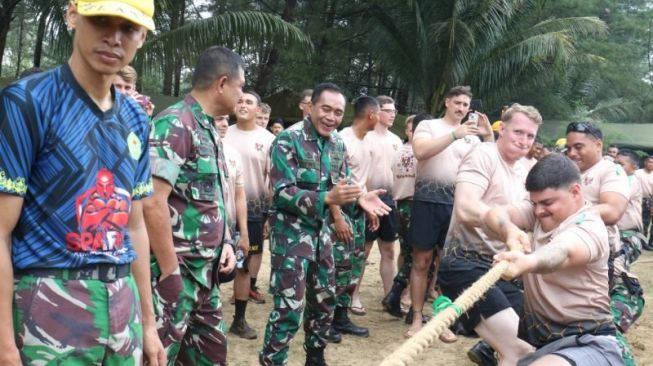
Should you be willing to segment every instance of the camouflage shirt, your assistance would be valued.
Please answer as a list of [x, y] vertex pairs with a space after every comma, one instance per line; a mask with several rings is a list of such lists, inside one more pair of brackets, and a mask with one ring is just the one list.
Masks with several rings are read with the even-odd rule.
[[228, 186], [225, 179], [227, 174], [222, 144], [214, 127], [213, 118], [205, 114], [200, 105], [191, 95], [187, 95], [184, 100], [172, 105], [154, 118], [150, 135], [150, 152], [152, 175], [166, 181], [173, 187], [168, 201], [171, 217], [173, 240], [177, 254], [186, 264], [192, 266], [193, 259], [216, 259], [224, 238], [227, 217], [224, 204]]
[[308, 117], [279, 134], [271, 146], [271, 164], [270, 179], [273, 191], [272, 208], [270, 215], [270, 240], [271, 252], [276, 254], [301, 257], [313, 260], [317, 258], [325, 258], [332, 255], [332, 246], [335, 238], [332, 226], [332, 217], [325, 201], [327, 191], [341, 179], [348, 179], [349, 171], [345, 162], [345, 144], [335, 131], [327, 139], [320, 136]]

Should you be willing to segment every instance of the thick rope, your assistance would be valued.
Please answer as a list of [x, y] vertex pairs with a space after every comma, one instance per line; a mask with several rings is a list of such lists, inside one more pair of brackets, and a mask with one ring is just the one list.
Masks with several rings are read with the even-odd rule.
[[456, 299], [452, 305], [447, 307], [435, 316], [414, 335], [400, 346], [400, 347], [382, 361], [381, 366], [405, 366], [412, 362], [419, 354], [433, 343], [445, 329], [451, 326], [459, 316], [459, 314], [468, 311], [499, 279], [508, 266], [508, 262], [502, 261], [491, 269], [467, 289]]

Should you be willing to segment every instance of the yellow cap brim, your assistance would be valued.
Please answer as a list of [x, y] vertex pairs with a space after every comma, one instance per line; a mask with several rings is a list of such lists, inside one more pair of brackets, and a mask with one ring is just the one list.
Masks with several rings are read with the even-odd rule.
[[77, 1], [77, 10], [80, 15], [87, 16], [114, 16], [126, 19], [134, 23], [142, 26], [151, 31], [155, 30], [154, 22], [152, 18], [137, 9], [132, 7], [127, 4], [113, 1], [96, 1], [91, 3], [87, 3], [83, 1]]

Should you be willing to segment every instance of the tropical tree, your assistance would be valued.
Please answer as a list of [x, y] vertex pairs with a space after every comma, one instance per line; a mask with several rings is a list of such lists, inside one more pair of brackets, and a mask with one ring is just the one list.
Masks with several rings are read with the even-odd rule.
[[535, 84], [560, 72], [562, 66], [588, 56], [578, 53], [575, 46], [580, 37], [605, 34], [607, 30], [605, 23], [594, 17], [552, 18], [527, 24], [529, 12], [536, 10], [535, 1], [521, 0], [404, 0], [400, 2], [388, 2], [371, 8], [368, 26], [370, 31], [370, 45], [383, 64], [402, 84], [410, 87], [423, 101], [426, 110], [436, 114], [441, 108], [444, 94], [453, 85], [471, 84], [477, 94], [489, 97], [506, 97], [520, 83]]

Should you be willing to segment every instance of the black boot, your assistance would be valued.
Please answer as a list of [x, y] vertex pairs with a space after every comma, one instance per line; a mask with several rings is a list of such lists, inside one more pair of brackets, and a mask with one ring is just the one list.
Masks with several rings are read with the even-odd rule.
[[382, 299], [382, 304], [385, 310], [391, 315], [395, 317], [402, 318], [403, 314], [401, 310], [401, 295], [406, 286], [400, 282], [394, 281], [391, 289], [386, 296]]
[[332, 325], [329, 329], [326, 336], [327, 341], [331, 343], [341, 343], [342, 339], [342, 337], [341, 333], [336, 330]]
[[334, 319], [332, 323], [332, 328], [343, 334], [350, 334], [355, 336], [364, 337], [369, 337], [369, 329], [357, 326], [349, 319], [347, 313], [348, 309], [343, 307], [336, 307], [334, 315]]
[[324, 348], [306, 348], [306, 359], [305, 366], [328, 366], [324, 358]]
[[471, 361], [478, 365], [485, 366], [497, 366], [497, 361], [494, 350], [484, 341], [481, 340], [468, 351], [467, 355]]

